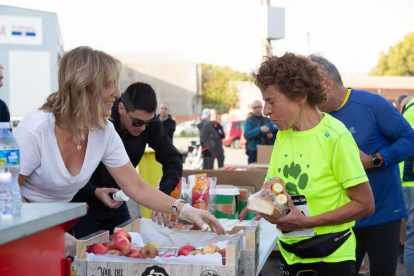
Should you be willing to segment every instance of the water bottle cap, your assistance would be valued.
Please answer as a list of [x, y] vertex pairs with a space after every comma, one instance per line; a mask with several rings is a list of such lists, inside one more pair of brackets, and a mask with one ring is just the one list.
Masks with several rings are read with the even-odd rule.
[[8, 122], [0, 122], [0, 129], [10, 129], [10, 123]]

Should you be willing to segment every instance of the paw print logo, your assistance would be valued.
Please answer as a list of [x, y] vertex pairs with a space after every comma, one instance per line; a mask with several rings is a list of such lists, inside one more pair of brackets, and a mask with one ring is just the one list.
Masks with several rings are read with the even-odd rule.
[[[291, 164], [286, 164], [283, 168], [283, 173], [281, 168], [278, 168], [278, 172], [283, 174], [287, 192], [290, 194], [299, 194], [298, 189], [305, 190], [307, 186], [309, 178], [307, 173], [303, 172], [300, 164], [296, 164], [292, 161]], [[307, 165], [307, 168], [309, 168], [309, 165]]]

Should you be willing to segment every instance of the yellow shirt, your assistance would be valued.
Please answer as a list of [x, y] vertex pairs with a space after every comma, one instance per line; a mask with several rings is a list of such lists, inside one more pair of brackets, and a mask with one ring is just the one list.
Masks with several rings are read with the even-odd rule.
[[[338, 120], [325, 113], [324, 117], [318, 125], [308, 131], [296, 132], [291, 129], [278, 132], [267, 175], [271, 178], [278, 177], [283, 179], [289, 194], [298, 194], [306, 196], [309, 210], [310, 216], [316, 216], [338, 208], [350, 202], [345, 189], [368, 181], [365, 171], [360, 161], [359, 150], [349, 130]], [[290, 265], [295, 263], [338, 262], [349, 260], [355, 260], [355, 238], [353, 234], [336, 252], [325, 258], [315, 258], [303, 259], [285, 250], [279, 245], [280, 250], [286, 262]], [[316, 235], [341, 232], [354, 226], [354, 221], [334, 226], [321, 226], [314, 229]], [[279, 239], [289, 245], [312, 237], [286, 238], [280, 235]]]

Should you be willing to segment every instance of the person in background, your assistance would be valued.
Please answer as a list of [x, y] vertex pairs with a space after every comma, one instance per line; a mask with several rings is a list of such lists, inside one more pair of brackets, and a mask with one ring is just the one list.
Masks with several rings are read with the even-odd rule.
[[[157, 106], [156, 94], [150, 85], [142, 82], [137, 82], [130, 85], [122, 95], [121, 99], [115, 101], [111, 111], [110, 121], [114, 124], [115, 129], [122, 141], [129, 158], [133, 166], [137, 167], [144, 153], [147, 143], [155, 152], [156, 161], [162, 164], [163, 173], [160, 184], [160, 190], [169, 196], [179, 182], [183, 172], [181, 155], [173, 145], [159, 119], [155, 114]], [[101, 162], [86, 185], [78, 191], [71, 202], [87, 202], [89, 209], [87, 215], [81, 218], [73, 227], [74, 238], [80, 238], [101, 230], [106, 230], [112, 232], [115, 227], [130, 219], [130, 214], [126, 202], [110, 199], [110, 193], [116, 193], [120, 187], [102, 162]], [[152, 218], [155, 222], [156, 215], [159, 224], [166, 223], [170, 215], [153, 211]]]
[[161, 121], [163, 126], [166, 131], [169, 138], [170, 138], [171, 142], [173, 142], [173, 135], [175, 131], [176, 127], [176, 122], [171, 118], [170, 113], [170, 104], [166, 102], [162, 102], [160, 105], [160, 113], [158, 116]]
[[224, 135], [223, 129], [221, 125], [217, 120], [217, 114], [216, 110], [212, 109], [210, 109], [210, 122], [217, 133], [219, 137], [219, 139], [217, 139], [217, 138], [213, 140], [215, 144], [214, 151], [215, 149], [215, 158], [217, 159], [218, 163], [218, 168], [220, 168], [224, 167], [224, 161], [225, 157], [224, 156], [224, 152], [222, 140], [223, 139], [225, 138], [225, 133]]
[[[150, 209], [163, 213], [173, 214], [183, 219], [194, 222], [205, 229], [207, 225], [219, 234], [225, 234], [224, 230], [217, 219], [206, 211], [199, 210], [176, 200], [153, 187], [141, 178], [131, 163], [121, 140], [112, 123], [107, 120], [111, 114], [114, 101], [121, 96], [118, 86], [120, 73], [122, 65], [120, 61], [105, 53], [86, 46], [81, 46], [64, 53], [59, 61], [58, 82], [58, 91], [49, 95], [42, 107], [29, 113], [19, 124], [14, 135], [20, 147], [20, 173], [18, 178], [23, 202], [27, 203], [70, 202], [74, 195], [87, 184], [98, 165], [102, 162], [125, 194], [132, 200]], [[72, 256], [76, 253], [76, 239], [66, 232], [65, 241], [67, 255]], [[148, 124], [151, 119], [146, 117], [141, 123]]]
[[[408, 275], [414, 275], [414, 175], [413, 171], [414, 165], [414, 156], [412, 156], [400, 164], [400, 170], [402, 181], [403, 190], [405, 198], [405, 202], [408, 214], [406, 218], [406, 234], [405, 241], [402, 241], [402, 247], [403, 261], [407, 276]], [[404, 109], [403, 115], [405, 119], [409, 122], [412, 128], [414, 128], [414, 98], [409, 96], [404, 99], [403, 105], [401, 105], [401, 109], [405, 108]]]
[[[0, 122], [10, 122], [10, 115], [9, 110], [6, 104], [3, 100], [0, 99]], [[0, 88], [4, 85], [3, 82], [4, 77], [3, 73], [3, 69], [4, 69], [0, 64]]]
[[395, 106], [397, 109], [398, 110], [401, 112], [401, 104], [404, 99], [410, 95], [407, 94], [401, 94], [397, 96], [394, 101], [395, 102]]
[[262, 113], [263, 106], [261, 101], [256, 100], [252, 102], [253, 115], [246, 119], [245, 123], [244, 136], [247, 142], [247, 149], [246, 149], [248, 156], [248, 164], [253, 163], [257, 161], [257, 145], [273, 145], [275, 140], [275, 136], [272, 131], [277, 131], [277, 129], [270, 120], [269, 118], [263, 116]]
[[345, 88], [337, 68], [329, 61], [323, 57], [316, 55], [311, 55], [311, 59], [318, 64], [324, 73], [324, 83], [327, 90], [327, 101], [319, 106], [320, 110], [329, 114], [343, 123], [353, 136], [359, 149], [361, 161], [368, 177], [373, 193], [375, 201], [375, 213], [370, 216], [357, 220], [353, 229], [357, 240], [356, 255], [356, 271], [358, 271], [365, 254], [368, 253], [370, 264], [370, 275], [395, 275], [397, 268], [401, 219], [407, 216], [398, 164], [414, 155], [414, 131], [410, 125], [392, 104], [382, 96], [366, 91]]
[[210, 122], [210, 118], [211, 114], [210, 109], [206, 108], [207, 109], [203, 109], [200, 123], [197, 126], [199, 130], [200, 140], [202, 148], [203, 158], [203, 170], [211, 170], [214, 168], [215, 152], [215, 145], [214, 140], [220, 139], [217, 133], [214, 129]]

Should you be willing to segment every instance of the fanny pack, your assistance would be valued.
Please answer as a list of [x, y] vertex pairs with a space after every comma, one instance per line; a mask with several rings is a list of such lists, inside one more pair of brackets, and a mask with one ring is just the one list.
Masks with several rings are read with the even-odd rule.
[[326, 257], [330, 255], [336, 251], [352, 234], [351, 230], [349, 229], [341, 232], [321, 235], [318, 235], [306, 240], [291, 244], [288, 244], [280, 240], [279, 240], [282, 247], [288, 252], [293, 253], [297, 256], [301, 258], [319, 258]]

